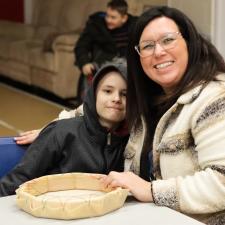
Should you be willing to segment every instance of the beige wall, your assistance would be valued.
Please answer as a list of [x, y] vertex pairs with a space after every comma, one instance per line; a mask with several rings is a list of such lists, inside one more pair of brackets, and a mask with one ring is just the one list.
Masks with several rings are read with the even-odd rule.
[[24, 22], [27, 24], [31, 24], [32, 22], [32, 12], [34, 1], [35, 0], [24, 0]]
[[[149, 6], [162, 5], [167, 5], [167, 0], [127, 0], [128, 3], [130, 7], [130, 12], [132, 12], [134, 14], [140, 14], [140, 12], [143, 12], [144, 8]], [[36, 0], [24, 0], [24, 13], [25, 23], [29, 24], [31, 23], [33, 18], [32, 17], [32, 10]], [[105, 6], [109, 0], [105, 0], [106, 3]], [[138, 7], [134, 7], [135, 5], [137, 6], [138, 4]], [[91, 0], [93, 1], [95, 0]]]
[[168, 5], [172, 7], [178, 8], [191, 18], [194, 23], [199, 30], [201, 32], [211, 38], [212, 30], [212, 25], [213, 21], [212, 18], [213, 0], [197, 0], [199, 1], [193, 0], [168, 0]]
[[225, 1], [223, 0], [214, 0], [214, 6], [213, 27], [212, 32], [213, 42], [216, 46], [225, 59], [225, 46], [224, 42], [225, 32]]
[[142, 13], [144, 9], [149, 7], [150, 6], [165, 5], [167, 5], [167, 0], [127, 0], [127, 1], [129, 5], [133, 5], [137, 4], [141, 5], [142, 9], [141, 8]]

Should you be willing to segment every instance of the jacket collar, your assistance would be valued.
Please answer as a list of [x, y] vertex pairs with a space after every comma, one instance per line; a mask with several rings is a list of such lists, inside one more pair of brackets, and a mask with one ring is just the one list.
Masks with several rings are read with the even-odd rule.
[[[201, 84], [199, 85], [187, 92], [180, 96], [177, 101], [178, 104], [188, 104], [194, 101], [200, 94], [204, 87], [204, 84]], [[216, 80], [218, 81], [225, 82], [225, 78], [224, 74], [220, 74], [216, 76]]]
[[177, 103], [182, 104], [188, 104], [192, 102], [198, 97], [201, 92], [203, 88], [203, 85], [200, 85], [196, 87], [185, 93], [178, 98]]

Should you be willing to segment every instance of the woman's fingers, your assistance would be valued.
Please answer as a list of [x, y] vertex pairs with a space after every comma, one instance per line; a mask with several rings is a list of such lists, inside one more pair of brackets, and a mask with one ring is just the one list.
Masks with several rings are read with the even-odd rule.
[[108, 175], [102, 174], [90, 174], [90, 176], [96, 179], [100, 180], [107, 176]]

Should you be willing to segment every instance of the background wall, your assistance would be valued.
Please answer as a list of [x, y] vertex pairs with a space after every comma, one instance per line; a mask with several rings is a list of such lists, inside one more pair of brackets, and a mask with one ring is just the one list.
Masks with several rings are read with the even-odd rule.
[[[0, 19], [4, 19], [13, 21], [22, 22], [29, 24], [32, 22], [32, 17], [33, 7], [35, 3], [35, 1], [40, 1], [38, 0], [10, 0], [0, 0]], [[144, 7], [147, 8], [150, 6], [159, 5], [167, 5], [167, 0], [127, 0], [128, 3], [133, 3], [130, 5], [134, 5], [134, 3], [138, 4], [140, 2], [144, 3]], [[105, 0], [106, 4], [110, 0]]]
[[225, 46], [224, 42], [225, 32], [225, 1], [223, 0], [197, 0], [199, 1], [193, 0], [168, 0], [168, 5], [179, 9], [189, 16], [192, 20], [199, 30], [201, 32], [205, 35], [212, 41], [223, 56], [225, 59]]
[[24, 0], [24, 21], [26, 24], [30, 24], [32, 21], [32, 16], [33, 10], [34, 0]]
[[224, 58], [225, 60], [225, 44], [224, 40], [225, 36], [225, 1], [223, 0], [214, 0], [213, 9], [213, 21], [212, 26], [213, 24], [212, 31], [212, 40], [215, 45], [216, 45], [218, 50], [220, 51]]
[[200, 31], [206, 35], [211, 38], [212, 20], [212, 14], [211, 10], [212, 4], [212, 0], [197, 0], [199, 1], [193, 0], [168, 0], [168, 5], [175, 8], [179, 9], [189, 16]]

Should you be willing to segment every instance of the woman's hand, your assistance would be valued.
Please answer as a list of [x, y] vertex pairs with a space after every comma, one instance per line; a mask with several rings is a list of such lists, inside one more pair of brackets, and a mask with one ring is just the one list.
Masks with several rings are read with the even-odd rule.
[[109, 187], [113, 188], [118, 187], [129, 189], [133, 196], [139, 200], [145, 202], [152, 202], [151, 184], [138, 176], [131, 172], [120, 172], [122, 173], [112, 171], [112, 172], [109, 173], [108, 176], [102, 177], [101, 180], [106, 188]]
[[37, 129], [39, 130], [33, 130], [21, 133], [19, 137], [15, 137], [14, 140], [15, 140], [17, 144], [21, 145], [30, 144], [37, 138], [41, 130], [42, 129]]

